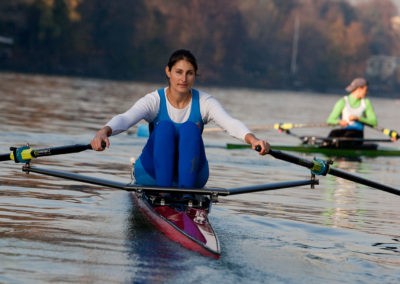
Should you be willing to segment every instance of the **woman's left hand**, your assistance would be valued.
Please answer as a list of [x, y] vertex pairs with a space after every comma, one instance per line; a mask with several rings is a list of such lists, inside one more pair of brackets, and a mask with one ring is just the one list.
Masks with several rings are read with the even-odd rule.
[[266, 141], [259, 139], [252, 134], [250, 133], [245, 136], [245, 141], [249, 144], [251, 145], [253, 150], [256, 150], [256, 146], [260, 146], [261, 148], [261, 150], [259, 152], [260, 155], [265, 155], [269, 153], [270, 149], [270, 144]]

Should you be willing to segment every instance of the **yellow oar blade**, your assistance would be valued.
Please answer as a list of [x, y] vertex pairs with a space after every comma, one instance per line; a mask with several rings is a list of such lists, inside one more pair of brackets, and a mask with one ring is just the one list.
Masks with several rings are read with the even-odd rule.
[[274, 124], [274, 128], [278, 130], [288, 130], [293, 128], [294, 126], [294, 124], [292, 123], [276, 123], [278, 124]]
[[400, 137], [398, 133], [396, 131], [388, 129], [386, 129], [386, 128], [382, 130], [382, 133], [392, 138], [393, 139], [398, 140]]

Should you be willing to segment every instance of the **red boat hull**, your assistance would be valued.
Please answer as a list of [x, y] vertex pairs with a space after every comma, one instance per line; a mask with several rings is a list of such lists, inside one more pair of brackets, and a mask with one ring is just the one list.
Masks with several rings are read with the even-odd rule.
[[177, 209], [172, 206], [153, 206], [144, 193], [138, 194], [132, 192], [133, 200], [140, 210], [150, 221], [154, 225], [169, 238], [174, 241], [179, 243], [189, 249], [197, 252], [205, 256], [217, 259], [220, 257], [220, 248], [218, 239], [211, 226], [208, 219], [206, 210], [202, 209], [188, 207], [183, 211]]

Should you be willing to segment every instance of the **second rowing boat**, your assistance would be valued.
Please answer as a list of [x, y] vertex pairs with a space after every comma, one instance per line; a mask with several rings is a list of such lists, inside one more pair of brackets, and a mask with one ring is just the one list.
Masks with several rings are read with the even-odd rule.
[[[366, 157], [393, 156], [400, 156], [400, 149], [391, 148], [383, 147], [371, 147], [367, 144], [359, 147], [348, 148], [326, 147], [322, 147], [318, 145], [303, 144], [299, 145], [271, 145], [271, 149], [303, 153], [317, 153], [322, 154], [328, 157], [347, 157], [351, 158]], [[229, 143], [225, 145], [227, 149], [240, 149], [251, 148], [251, 146], [246, 144], [237, 144]]]

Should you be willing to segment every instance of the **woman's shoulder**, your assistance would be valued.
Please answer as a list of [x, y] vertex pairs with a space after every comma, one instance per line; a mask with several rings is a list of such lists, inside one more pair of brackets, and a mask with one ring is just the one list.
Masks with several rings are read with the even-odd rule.
[[200, 90], [196, 90], [199, 92], [199, 100], [205, 102], [203, 101], [214, 100], [216, 99], [210, 94], [206, 92]]
[[367, 104], [371, 104], [371, 102], [369, 98], [364, 98], [365, 103]]
[[338, 105], [344, 105], [346, 103], [346, 99], [347, 101], [349, 100], [349, 96], [344, 96], [340, 98], [339, 98], [336, 103]]
[[152, 97], [159, 97], [158, 91], [161, 89], [157, 89], [152, 91], [151, 92], [146, 94], [145, 97], [147, 96]]
[[158, 89], [153, 91], [149, 93], [148, 93], [141, 98], [147, 101], [151, 101], [156, 102], [160, 100], [159, 94], [158, 93]]
[[135, 106], [140, 108], [154, 111], [154, 110], [158, 109], [160, 102], [160, 98], [158, 94], [157, 90], [155, 90], [141, 97], [135, 104]]

